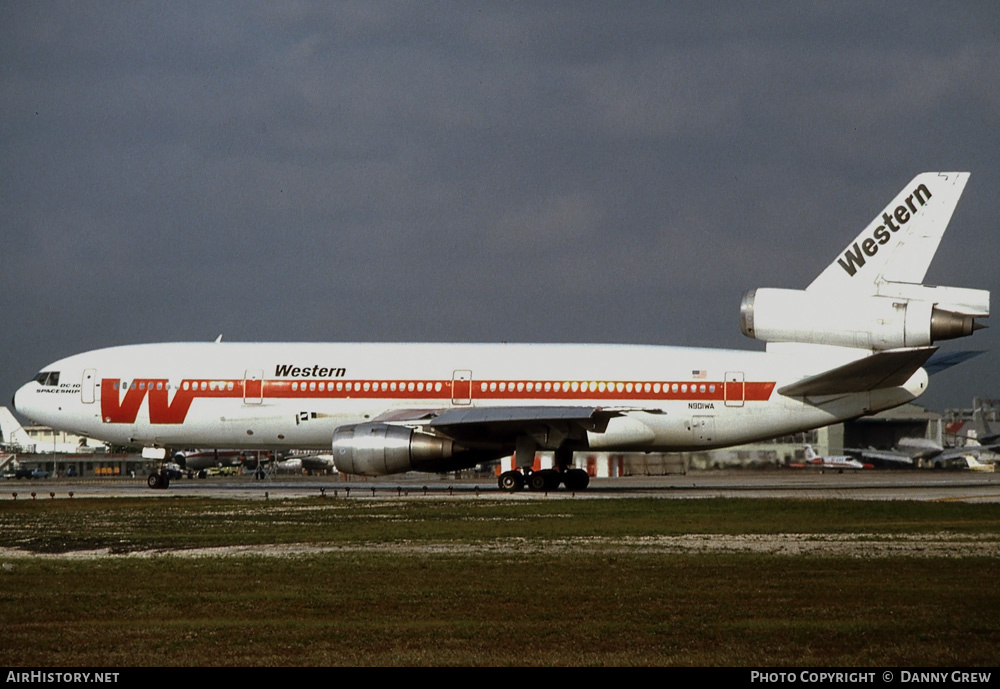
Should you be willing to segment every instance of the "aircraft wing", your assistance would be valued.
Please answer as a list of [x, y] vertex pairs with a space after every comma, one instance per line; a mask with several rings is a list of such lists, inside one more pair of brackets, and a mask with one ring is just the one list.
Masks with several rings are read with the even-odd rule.
[[777, 391], [780, 395], [792, 396], [846, 394], [871, 391], [875, 389], [902, 386], [937, 350], [936, 346], [916, 348], [881, 351], [866, 357], [782, 387]]
[[[889, 450], [877, 450], [873, 448], [846, 448], [845, 452], [858, 457], [863, 461], [881, 463], [887, 463], [906, 466], [914, 466], [915, 458], [905, 453]], [[947, 462], [970, 455], [975, 456], [982, 454], [993, 454], [996, 448], [987, 446], [966, 446], [949, 448], [931, 457], [923, 458], [931, 461], [936, 465]]]
[[620, 415], [621, 411], [588, 406], [574, 407], [517, 406], [513, 407], [484, 407], [450, 408], [423, 425], [457, 440], [485, 440], [514, 443], [518, 436], [528, 434], [536, 438], [542, 447], [557, 447], [564, 439], [579, 439], [584, 437], [587, 431], [604, 432], [611, 418]]
[[891, 463], [909, 467], [913, 466], [914, 462], [912, 458], [906, 454], [887, 450], [877, 450], [873, 448], [845, 448], [844, 452], [858, 457], [863, 461], [871, 463]]
[[991, 455], [996, 454], [998, 447], [995, 445], [990, 446], [978, 445], [967, 445], [965, 446], [949, 448], [933, 459], [935, 464], [952, 460], [969, 455], [976, 457], [983, 455]]

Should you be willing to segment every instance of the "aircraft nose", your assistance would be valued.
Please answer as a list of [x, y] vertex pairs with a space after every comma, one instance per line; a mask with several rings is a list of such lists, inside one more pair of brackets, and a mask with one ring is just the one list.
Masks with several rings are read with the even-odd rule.
[[11, 403], [14, 410], [23, 415], [26, 411], [25, 407], [26, 397], [25, 389], [28, 385], [23, 385], [15, 392], [11, 400]]

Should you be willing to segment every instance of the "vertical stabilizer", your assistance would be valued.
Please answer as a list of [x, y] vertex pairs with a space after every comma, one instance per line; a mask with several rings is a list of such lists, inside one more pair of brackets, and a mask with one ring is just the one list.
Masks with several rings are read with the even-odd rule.
[[34, 442], [7, 407], [0, 406], [0, 433], [4, 445], [9, 446], [17, 446], [23, 449], [27, 449], [34, 446]]
[[878, 285], [887, 282], [921, 284], [970, 176], [968, 172], [926, 172], [915, 177], [812, 283], [806, 291], [813, 292], [861, 295], [872, 295], [878, 293]]
[[985, 412], [982, 402], [976, 398], [973, 413], [973, 426], [976, 434], [976, 438], [979, 443], [986, 445], [992, 445], [1000, 441], [1000, 435], [990, 426], [985, 417]]

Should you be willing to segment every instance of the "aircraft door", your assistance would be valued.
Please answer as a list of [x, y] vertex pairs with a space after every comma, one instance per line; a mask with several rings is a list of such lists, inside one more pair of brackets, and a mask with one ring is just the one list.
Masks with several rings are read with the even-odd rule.
[[452, 388], [452, 405], [470, 405], [472, 394], [472, 377], [471, 370], [455, 370], [453, 373]]
[[90, 404], [95, 402], [96, 374], [96, 369], [91, 368], [84, 370], [82, 378], [81, 399], [84, 404]]
[[245, 373], [243, 388], [244, 404], [262, 404], [262, 395], [263, 371], [259, 369], [255, 370], [247, 369]]
[[743, 372], [730, 371], [725, 373], [724, 393], [725, 399], [725, 406], [730, 407], [743, 407], [745, 398], [745, 381]]

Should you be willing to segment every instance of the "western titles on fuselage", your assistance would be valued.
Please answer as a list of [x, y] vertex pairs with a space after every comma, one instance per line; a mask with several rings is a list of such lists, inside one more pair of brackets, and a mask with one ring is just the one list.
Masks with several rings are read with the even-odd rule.
[[324, 367], [316, 364], [311, 367], [307, 366], [297, 367], [287, 364], [279, 364], [275, 366], [275, 378], [291, 377], [314, 378], [342, 378], [346, 376], [346, 368], [342, 367]]

